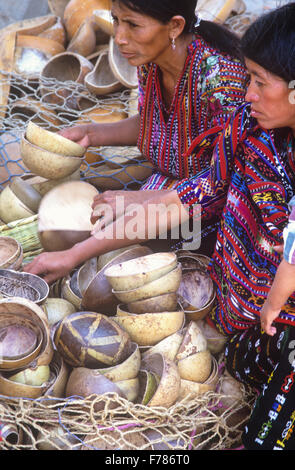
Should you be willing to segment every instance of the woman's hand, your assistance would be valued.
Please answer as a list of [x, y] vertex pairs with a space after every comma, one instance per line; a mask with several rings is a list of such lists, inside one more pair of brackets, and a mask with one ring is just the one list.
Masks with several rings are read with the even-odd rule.
[[61, 278], [69, 274], [69, 272], [73, 270], [76, 264], [72, 258], [68, 249], [67, 251], [51, 252], [46, 252], [42, 253], [35, 258], [32, 262], [24, 266], [23, 270], [26, 272], [37, 275], [41, 276], [49, 284], [60, 278]]
[[73, 141], [86, 148], [90, 146], [89, 132], [88, 125], [84, 124], [85, 125], [81, 124], [82, 125], [78, 125], [64, 129], [63, 129], [57, 133], [60, 133], [58, 134], [68, 139]]
[[90, 147], [111, 146], [135, 146], [139, 135], [140, 119], [139, 114], [122, 120], [111, 123], [98, 123], [94, 122], [87, 124], [78, 124], [59, 131], [59, 134], [64, 137], [77, 143], [86, 148]]
[[128, 195], [128, 191], [114, 191], [110, 190], [96, 195], [93, 200], [92, 206], [91, 223], [96, 224], [95, 231], [97, 231], [103, 228], [112, 222], [125, 213], [126, 208], [130, 199], [133, 199]]
[[103, 228], [124, 214], [128, 213], [128, 209], [132, 210], [132, 205], [137, 204], [139, 205], [152, 199], [159, 196], [159, 191], [152, 190], [148, 191], [142, 191], [108, 190], [95, 196], [92, 205], [91, 223], [97, 223], [95, 229], [96, 231]]

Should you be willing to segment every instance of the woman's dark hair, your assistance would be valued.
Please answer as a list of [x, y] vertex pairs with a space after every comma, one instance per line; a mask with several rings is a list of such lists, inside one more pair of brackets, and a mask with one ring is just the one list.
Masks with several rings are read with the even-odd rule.
[[240, 49], [240, 45], [239, 38], [225, 27], [214, 22], [202, 20], [197, 28], [194, 27], [197, 21], [196, 12], [197, 0], [118, 0], [133, 11], [145, 14], [154, 18], [165, 24], [169, 22], [172, 17], [176, 15], [180, 15], [184, 17], [185, 23], [184, 33], [192, 32], [199, 35], [211, 46], [224, 53], [241, 59], [242, 55]]
[[282, 78], [287, 82], [289, 82], [295, 79], [295, 3], [292, 2], [259, 17], [246, 31], [241, 39], [241, 47], [244, 56], [249, 59], [258, 64], [270, 72]]

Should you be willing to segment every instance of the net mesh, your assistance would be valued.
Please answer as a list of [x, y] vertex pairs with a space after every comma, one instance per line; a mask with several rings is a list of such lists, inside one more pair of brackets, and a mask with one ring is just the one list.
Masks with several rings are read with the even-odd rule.
[[[20, 140], [25, 131], [29, 120], [50, 131], [55, 131], [78, 124], [83, 124], [93, 121], [108, 122], [125, 118], [135, 113], [137, 109], [137, 90], [127, 90], [107, 95], [103, 98], [99, 98], [90, 93], [86, 87], [71, 81], [62, 82], [55, 79], [31, 79], [15, 73], [8, 74], [3, 72], [0, 84], [3, 90], [9, 81], [10, 89], [7, 98], [7, 105], [0, 107], [0, 115], [5, 115], [1, 122], [0, 147], [0, 163], [1, 189], [13, 178], [29, 172], [22, 161], [20, 150]], [[94, 182], [103, 189], [136, 189], [151, 173], [151, 165], [145, 161], [136, 147], [106, 147], [94, 148], [90, 147], [87, 151], [81, 167], [81, 179]], [[47, 102], [47, 98], [52, 92], [61, 97], [59, 106]], [[78, 104], [75, 109], [67, 104], [78, 100]], [[64, 98], [62, 93], [66, 87], [68, 96]], [[40, 92], [45, 88], [51, 91], [44, 94]]]
[[[241, 445], [241, 435], [252, 408], [255, 397], [254, 392], [242, 385], [240, 396], [210, 391], [193, 399], [188, 396], [167, 409], [163, 407], [150, 407], [133, 403], [115, 394], [104, 396], [92, 396], [85, 398], [75, 396], [64, 399], [58, 399], [51, 397], [43, 397], [33, 400], [21, 398], [9, 398], [0, 396], [0, 430], [2, 422], [2, 436], [6, 436], [0, 443], [0, 448], [20, 450], [164, 450], [180, 449], [185, 450], [213, 450], [236, 449]], [[220, 376], [217, 389], [221, 387], [225, 377], [220, 369]]]

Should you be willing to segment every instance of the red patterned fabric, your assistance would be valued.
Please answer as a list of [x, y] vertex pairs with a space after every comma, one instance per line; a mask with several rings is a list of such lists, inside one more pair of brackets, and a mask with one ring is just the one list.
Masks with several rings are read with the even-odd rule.
[[222, 54], [208, 45], [199, 35], [188, 47], [188, 55], [181, 75], [177, 84], [171, 108], [166, 113], [161, 91], [161, 74], [158, 66], [154, 64], [140, 67], [138, 72], [139, 80], [139, 110], [141, 118], [141, 125], [138, 146], [141, 151], [154, 165], [154, 173], [141, 189], [177, 189], [180, 198], [184, 204], [192, 205], [196, 202], [193, 194], [190, 190], [190, 180], [197, 178], [209, 167], [215, 140], [231, 113], [244, 101], [245, 87], [247, 76], [244, 66], [237, 60]]
[[[218, 328], [227, 334], [233, 334], [259, 322], [260, 310], [267, 296], [281, 258], [272, 248], [282, 243], [282, 234], [289, 217], [288, 203], [295, 192], [295, 168], [293, 152], [295, 146], [294, 137], [289, 129], [267, 131], [259, 127], [256, 120], [250, 116], [250, 105], [246, 104], [236, 111], [228, 122], [215, 150], [210, 178], [212, 191], [222, 183], [228, 185], [227, 197], [217, 235], [217, 241], [210, 269], [211, 276], [217, 289], [217, 305], [210, 318]], [[295, 298], [294, 294], [283, 308], [277, 321], [283, 323], [295, 325]], [[210, 193], [204, 203], [210, 204]], [[195, 191], [197, 198], [199, 190], [196, 185]]]

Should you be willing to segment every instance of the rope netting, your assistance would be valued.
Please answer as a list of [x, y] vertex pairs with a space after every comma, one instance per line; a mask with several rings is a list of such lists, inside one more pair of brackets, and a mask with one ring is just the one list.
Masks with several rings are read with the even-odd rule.
[[[101, 396], [93, 395], [86, 398], [75, 396], [63, 400], [44, 396], [34, 400], [22, 398], [11, 398], [0, 396], [0, 431], [2, 426], [2, 441], [0, 441], [0, 448], [4, 450], [12, 449], [17, 450], [174, 450], [213, 450], [236, 449], [241, 445], [241, 435], [252, 408], [255, 397], [252, 391], [242, 386], [242, 395], [221, 393], [210, 391], [193, 399], [189, 395], [168, 408], [158, 406], [150, 407], [133, 403], [115, 394]], [[224, 376], [221, 372], [217, 389], [223, 384]]]
[[[93, 122], [109, 122], [123, 119], [136, 113], [137, 107], [137, 90], [131, 90], [126, 89], [120, 92], [109, 94], [102, 98], [98, 98], [89, 92], [85, 86], [72, 81], [61, 82], [55, 79], [34, 79], [14, 73], [10, 74], [1, 71], [0, 88], [4, 89], [8, 82], [10, 87], [6, 106], [0, 107], [0, 114], [4, 115], [1, 124], [2, 133], [0, 135], [0, 180], [2, 189], [15, 176], [19, 176], [29, 172], [22, 161], [20, 150], [20, 140], [25, 131], [29, 120], [50, 131], [55, 131], [75, 125]], [[81, 179], [94, 183], [102, 189], [136, 189], [151, 173], [151, 166], [142, 156], [136, 147], [106, 147], [94, 148], [90, 147], [87, 151], [82, 163], [80, 175]], [[61, 102], [57, 105], [47, 102], [47, 97], [53, 93], [59, 97]], [[68, 97], [62, 96], [66, 88]]]

